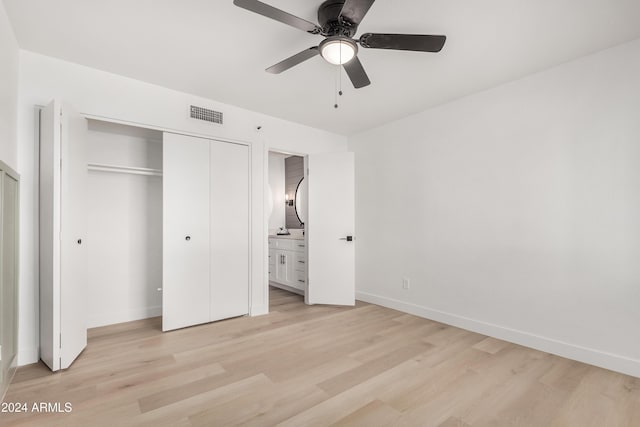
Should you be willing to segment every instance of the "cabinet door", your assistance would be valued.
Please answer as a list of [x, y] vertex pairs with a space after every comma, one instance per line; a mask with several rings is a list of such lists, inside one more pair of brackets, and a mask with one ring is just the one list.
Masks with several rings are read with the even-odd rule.
[[274, 251], [275, 255], [275, 281], [279, 283], [286, 284], [289, 282], [287, 265], [286, 261], [287, 255], [286, 256], [287, 251], [281, 250]]
[[211, 251], [210, 260], [211, 268], [210, 321], [249, 314], [249, 198], [250, 194], [249, 179], [249, 146], [243, 145], [211, 141], [210, 163], [211, 167], [210, 191], [211, 229]]
[[275, 250], [271, 249], [269, 251], [269, 261], [268, 265], [269, 273], [269, 280], [271, 281], [275, 281], [275, 270], [276, 266], [275, 261], [276, 259]]
[[210, 149], [210, 140], [166, 133], [163, 137], [163, 325], [163, 331], [209, 322], [210, 280], [209, 260], [210, 256], [210, 229], [209, 225], [210, 175], [209, 163]]

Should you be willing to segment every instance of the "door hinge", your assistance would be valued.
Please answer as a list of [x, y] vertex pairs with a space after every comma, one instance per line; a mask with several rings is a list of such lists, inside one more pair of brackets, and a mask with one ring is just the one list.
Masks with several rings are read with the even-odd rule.
[[62, 349], [62, 336], [60, 332], [59, 337], [59, 348]]

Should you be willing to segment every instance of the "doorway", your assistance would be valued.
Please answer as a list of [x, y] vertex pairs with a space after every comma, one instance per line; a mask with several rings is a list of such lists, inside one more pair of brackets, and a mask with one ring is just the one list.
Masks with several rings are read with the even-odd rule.
[[305, 158], [301, 155], [273, 151], [269, 151], [268, 156], [267, 208], [268, 224], [268, 275], [269, 285], [290, 292], [305, 296], [307, 292], [307, 258], [305, 228], [307, 203], [306, 198], [305, 165]]

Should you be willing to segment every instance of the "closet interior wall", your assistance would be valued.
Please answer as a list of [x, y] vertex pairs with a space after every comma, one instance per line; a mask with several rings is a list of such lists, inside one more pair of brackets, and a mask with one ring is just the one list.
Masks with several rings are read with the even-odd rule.
[[87, 233], [88, 255], [88, 328], [157, 316], [162, 314], [162, 247], [163, 243], [162, 222], [162, 132], [94, 120], [89, 120], [88, 159], [88, 226]]

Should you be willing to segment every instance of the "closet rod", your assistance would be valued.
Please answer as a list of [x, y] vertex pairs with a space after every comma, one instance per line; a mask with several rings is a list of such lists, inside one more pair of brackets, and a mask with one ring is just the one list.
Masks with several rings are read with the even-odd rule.
[[88, 170], [92, 171], [96, 171], [116, 173], [120, 173], [140, 175], [151, 176], [162, 176], [162, 170], [159, 169], [145, 168], [113, 165], [89, 163], [88, 166]]

